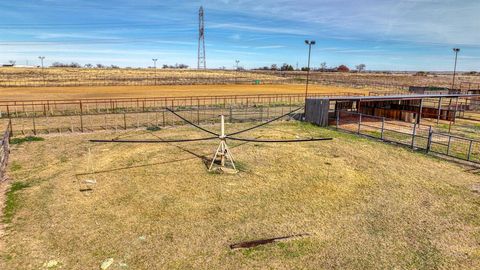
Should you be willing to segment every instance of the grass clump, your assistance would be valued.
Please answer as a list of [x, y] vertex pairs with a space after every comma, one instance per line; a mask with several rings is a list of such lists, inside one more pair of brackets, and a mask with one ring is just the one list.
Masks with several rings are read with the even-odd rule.
[[150, 126], [145, 129], [148, 131], [157, 131], [161, 130], [161, 127], [157, 126]]
[[11, 139], [10, 144], [21, 144], [25, 142], [43, 141], [44, 141], [44, 138], [40, 137], [32, 136], [26, 136], [28, 137], [19, 138], [15, 138]]
[[6, 198], [4, 212], [4, 221], [5, 223], [9, 223], [11, 222], [16, 211], [19, 207], [19, 199], [18, 192], [26, 188], [30, 187], [30, 184], [23, 182], [14, 182], [6, 194]]

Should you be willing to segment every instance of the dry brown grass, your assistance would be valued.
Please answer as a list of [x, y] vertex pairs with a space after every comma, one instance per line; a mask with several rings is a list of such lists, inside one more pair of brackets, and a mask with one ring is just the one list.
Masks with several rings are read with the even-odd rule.
[[[298, 123], [279, 123], [249, 135], [267, 138], [291, 138], [295, 136], [335, 136], [334, 141], [283, 145], [269, 144], [230, 144], [241, 171], [238, 175], [221, 175], [208, 173], [202, 160], [194, 155], [211, 155], [216, 143], [194, 143], [168, 145], [90, 144], [86, 140], [90, 138], [112, 138], [118, 134], [103, 133], [47, 137], [45, 141], [28, 143], [13, 148], [10, 174], [15, 181], [30, 185], [15, 192], [17, 207], [6, 238], [7, 249], [1, 258], [7, 269], [37, 269], [50, 259], [59, 261], [63, 269], [96, 269], [107, 258], [114, 258], [112, 269], [123, 269], [119, 263], [126, 263], [129, 269], [249, 269], [253, 268], [346, 269], [475, 269], [480, 267], [480, 197], [470, 191], [472, 184], [479, 182], [480, 178], [460, 166], [396, 147]], [[230, 251], [228, 245], [234, 242], [309, 232], [310, 237], [244, 250]], [[196, 132], [183, 127], [155, 132], [156, 137], [171, 138], [201, 136]], [[80, 192], [81, 182], [94, 177], [97, 183], [89, 197]], [[96, 175], [75, 176], [88, 171], [86, 157], [90, 147]], [[122, 135], [151, 138], [149, 134], [138, 131]]]
[[[0, 88], [0, 92], [1, 100], [20, 100], [43, 99], [68, 99], [91, 98], [109, 98], [132, 97], [153, 97], [176, 96], [198, 96], [225, 95], [273, 94], [285, 94], [298, 93], [300, 94], [305, 92], [305, 85], [297, 84], [299, 85], [200, 85], [170, 86], [117, 86], [95, 87], [44, 87], [34, 88], [30, 87], [22, 88]], [[363, 93], [368, 93], [368, 90], [330, 86], [310, 85], [309, 92], [328, 93], [348, 92]]]

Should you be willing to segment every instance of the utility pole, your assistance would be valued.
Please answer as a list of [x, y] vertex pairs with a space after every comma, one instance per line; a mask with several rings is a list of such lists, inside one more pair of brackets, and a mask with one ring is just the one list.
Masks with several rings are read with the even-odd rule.
[[459, 48], [453, 48], [453, 50], [455, 54], [455, 58], [454, 71], [453, 76], [452, 89], [456, 88], [455, 87], [455, 80], [456, 74], [457, 60], [458, 54], [460, 50]]
[[40, 56], [37, 58], [39, 58], [41, 62], [41, 66], [43, 81], [44, 85], [46, 85], [45, 75], [44, 68], [44, 61], [45, 57], [44, 56]]
[[240, 61], [239, 60], [235, 60], [236, 64], [235, 79], [235, 84], [237, 84], [237, 78], [239, 66], [238, 65]]
[[305, 106], [304, 111], [306, 115], [306, 105], [308, 93], [309, 78], [310, 68], [311, 49], [312, 45], [315, 45], [316, 42], [313, 40], [305, 40], [305, 44], [309, 46], [308, 57], [307, 74], [306, 81], [305, 98]]
[[152, 60], [154, 63], [154, 85], [157, 85], [157, 76], [156, 71], [157, 73], [157, 68], [156, 64], [158, 59], [152, 59]]

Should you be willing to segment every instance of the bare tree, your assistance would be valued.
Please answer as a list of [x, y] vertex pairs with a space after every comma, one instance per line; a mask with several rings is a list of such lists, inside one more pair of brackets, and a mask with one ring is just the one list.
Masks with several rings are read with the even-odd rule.
[[358, 71], [359, 72], [363, 72], [365, 70], [366, 66], [365, 64], [360, 64], [356, 66], [356, 68]]
[[327, 63], [326, 62], [322, 62], [320, 65], [320, 70], [322, 71], [326, 71], [327, 69]]

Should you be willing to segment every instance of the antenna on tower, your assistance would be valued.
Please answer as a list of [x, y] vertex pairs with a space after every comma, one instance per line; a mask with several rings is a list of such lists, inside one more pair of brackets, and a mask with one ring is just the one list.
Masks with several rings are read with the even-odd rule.
[[204, 34], [205, 30], [204, 25], [204, 13], [203, 6], [201, 6], [199, 10], [199, 30], [198, 51], [198, 69], [206, 69], [206, 64], [205, 45], [205, 38]]

